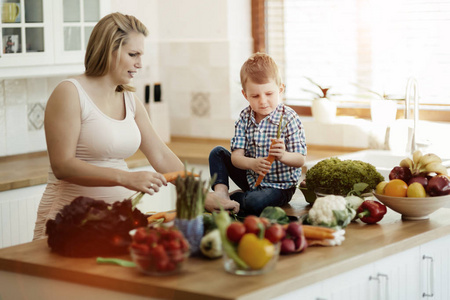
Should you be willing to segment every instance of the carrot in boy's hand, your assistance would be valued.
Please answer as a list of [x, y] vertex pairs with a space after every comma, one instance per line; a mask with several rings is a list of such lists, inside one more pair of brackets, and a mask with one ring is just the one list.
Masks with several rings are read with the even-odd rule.
[[[281, 113], [281, 114], [278, 126], [277, 135], [277, 139], [279, 139], [281, 135], [282, 129], [283, 113]], [[259, 175], [255, 184], [255, 187], [259, 186], [265, 176], [265, 174], [263, 175]], [[267, 155], [269, 156], [265, 159], [270, 163], [270, 167], [272, 165], [275, 159], [275, 156], [271, 155]], [[277, 142], [277, 140], [273, 139], [271, 142], [270, 149], [274, 148], [273, 147]]]

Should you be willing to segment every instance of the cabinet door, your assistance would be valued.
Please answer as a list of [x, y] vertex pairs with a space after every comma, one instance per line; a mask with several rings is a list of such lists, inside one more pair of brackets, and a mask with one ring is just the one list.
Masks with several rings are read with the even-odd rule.
[[93, 28], [100, 19], [100, 18], [110, 12], [110, 8], [109, 1], [101, 0], [59, 0], [55, 2], [55, 8], [58, 13], [55, 14], [54, 33], [55, 31], [55, 63], [83, 63], [85, 51], [89, 38]]
[[39, 202], [45, 189], [46, 185], [43, 184], [29, 187], [16, 189], [0, 192], [0, 248], [11, 246], [32, 241]]
[[369, 264], [352, 270], [326, 280], [323, 283], [322, 293], [316, 299], [337, 300], [359, 300], [363, 299], [368, 300], [378, 300], [372, 296], [375, 288], [374, 284], [370, 279], [370, 277], [373, 272], [373, 264]]
[[51, 44], [52, 35], [51, 0], [1, 0], [2, 14], [0, 26], [1, 44], [1, 52], [0, 67], [15, 67], [23, 65], [29, 66], [32, 65], [43, 65], [52, 63], [53, 57], [53, 48]]
[[422, 299], [430, 299], [445, 300], [450, 299], [450, 236], [447, 236], [420, 246], [421, 262], [421, 290], [420, 290]]
[[393, 255], [376, 262], [373, 277], [379, 280], [377, 293], [379, 296], [375, 299], [383, 300], [387, 299], [404, 300], [409, 300], [420, 299], [420, 251], [419, 247], [415, 247], [415, 248]]

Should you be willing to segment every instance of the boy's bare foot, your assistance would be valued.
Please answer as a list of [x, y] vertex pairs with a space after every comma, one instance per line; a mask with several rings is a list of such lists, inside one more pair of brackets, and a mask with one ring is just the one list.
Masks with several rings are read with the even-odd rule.
[[214, 191], [216, 192], [211, 192], [207, 194], [207, 196], [205, 200], [205, 209], [210, 212], [216, 211], [220, 211], [220, 210], [222, 206], [225, 210], [229, 210], [234, 212], [235, 213], [239, 212], [240, 205], [239, 203], [235, 201], [230, 199], [228, 193], [218, 192], [220, 191]]

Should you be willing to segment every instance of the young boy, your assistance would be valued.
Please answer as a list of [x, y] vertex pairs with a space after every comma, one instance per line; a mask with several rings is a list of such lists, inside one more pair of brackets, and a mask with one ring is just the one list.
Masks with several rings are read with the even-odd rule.
[[[225, 208], [237, 212], [242, 216], [249, 215], [259, 215], [266, 206], [282, 206], [290, 201], [295, 191], [301, 175], [301, 168], [304, 164], [307, 151], [303, 127], [298, 115], [294, 110], [281, 103], [281, 98], [284, 88], [276, 63], [268, 54], [256, 53], [249, 58], [242, 66], [240, 74], [243, 95], [249, 103], [248, 107], [241, 111], [239, 119], [235, 122], [235, 134], [231, 141], [231, 153], [226, 149], [220, 146], [214, 148], [210, 153], [209, 162], [211, 176], [217, 173], [217, 178], [212, 187], [214, 192], [208, 194], [205, 206], [207, 210], [214, 210], [217, 206], [217, 202]], [[229, 194], [229, 177], [242, 190]], [[277, 132], [281, 114], [283, 115], [281, 136], [277, 140]], [[259, 175], [265, 175], [261, 183], [255, 188], [255, 184]], [[273, 164], [266, 160], [269, 154], [275, 157]], [[270, 147], [273, 138], [276, 143]]]

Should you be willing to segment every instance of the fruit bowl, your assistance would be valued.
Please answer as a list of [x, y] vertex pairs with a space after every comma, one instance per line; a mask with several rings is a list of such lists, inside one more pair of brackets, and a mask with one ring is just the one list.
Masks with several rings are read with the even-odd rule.
[[429, 215], [439, 209], [450, 203], [450, 195], [430, 197], [419, 198], [409, 197], [396, 197], [373, 193], [373, 194], [378, 200], [391, 209], [401, 214], [403, 220], [422, 220], [429, 219]]
[[275, 266], [279, 258], [280, 248], [280, 243], [275, 243], [275, 251], [272, 257], [262, 268], [258, 269], [247, 268], [243, 268], [236, 264], [234, 260], [227, 255], [226, 251], [223, 251], [223, 258], [224, 268], [227, 272], [238, 275], [258, 275], [266, 273], [272, 270]]

